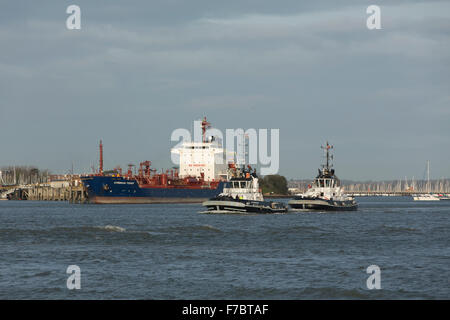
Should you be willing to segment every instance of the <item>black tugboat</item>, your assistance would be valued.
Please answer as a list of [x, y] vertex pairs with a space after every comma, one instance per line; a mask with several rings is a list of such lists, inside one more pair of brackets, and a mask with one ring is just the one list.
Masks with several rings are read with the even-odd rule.
[[343, 192], [340, 181], [336, 175], [330, 161], [334, 158], [330, 154], [330, 150], [334, 148], [326, 142], [326, 146], [320, 147], [325, 150], [326, 156], [326, 163], [319, 171], [318, 175], [305, 193], [296, 196], [288, 202], [292, 209], [302, 211], [318, 210], [321, 211], [346, 211], [357, 210], [358, 206], [354, 198], [346, 195]]
[[287, 207], [284, 203], [269, 201], [265, 201], [259, 188], [258, 177], [255, 170], [252, 173], [249, 165], [247, 169], [236, 168], [234, 164], [229, 165], [229, 172], [230, 178], [222, 193], [215, 197], [207, 201], [203, 202], [203, 206], [207, 207], [208, 210], [202, 213], [261, 213], [265, 214], [270, 213], [284, 213], [288, 211]]

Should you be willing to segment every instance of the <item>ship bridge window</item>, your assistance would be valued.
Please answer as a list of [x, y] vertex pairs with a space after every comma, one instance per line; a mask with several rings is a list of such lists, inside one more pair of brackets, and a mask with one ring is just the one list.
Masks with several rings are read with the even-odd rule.
[[319, 185], [320, 187], [324, 187], [324, 179], [319, 179]]
[[241, 189], [242, 188], [246, 188], [246, 182], [240, 182]]

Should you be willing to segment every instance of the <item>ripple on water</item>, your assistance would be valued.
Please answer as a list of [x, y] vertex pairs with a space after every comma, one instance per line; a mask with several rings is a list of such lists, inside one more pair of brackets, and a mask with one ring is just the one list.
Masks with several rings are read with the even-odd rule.
[[[40, 203], [12, 202], [0, 208], [0, 294], [0, 298], [25, 299], [118, 298], [141, 299], [145, 298], [202, 299], [385, 299], [448, 298], [450, 292], [448, 287], [449, 231], [448, 207], [420, 206], [413, 202], [381, 199], [360, 200], [361, 206], [357, 212], [333, 214], [301, 214], [245, 216], [218, 216], [198, 214], [200, 205], [113, 206], [73, 205], [58, 203]], [[66, 289], [66, 267], [71, 264], [78, 264], [82, 271], [82, 288], [77, 294]], [[367, 277], [366, 268], [372, 264], [379, 265], [382, 271], [382, 290], [366, 290], [365, 283]]]
[[374, 230], [376, 232], [378, 232], [389, 235], [390, 234], [403, 234], [418, 233], [416, 234], [422, 233], [419, 229], [411, 227], [405, 226], [400, 226], [388, 225], [384, 224]]

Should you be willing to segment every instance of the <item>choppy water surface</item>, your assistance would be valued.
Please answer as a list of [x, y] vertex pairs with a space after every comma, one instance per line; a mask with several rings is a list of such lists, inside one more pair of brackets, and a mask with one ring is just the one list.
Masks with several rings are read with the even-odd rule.
[[[450, 248], [449, 231], [450, 202], [414, 202], [409, 198], [387, 198], [359, 198], [360, 210], [355, 212], [327, 213], [291, 213], [276, 215], [209, 215], [197, 213], [203, 210], [200, 205], [76, 205], [54, 202], [0, 201], [0, 298], [5, 299], [306, 299], [450, 299]], [[381, 290], [368, 290], [366, 286], [366, 267], [374, 264], [381, 268]], [[68, 290], [66, 269], [69, 265], [78, 265], [81, 269], [81, 290]]]

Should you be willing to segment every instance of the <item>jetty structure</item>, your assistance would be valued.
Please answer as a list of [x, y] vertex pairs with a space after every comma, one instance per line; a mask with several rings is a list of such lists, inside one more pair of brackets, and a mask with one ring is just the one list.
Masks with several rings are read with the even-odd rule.
[[81, 182], [80, 176], [76, 175], [67, 175], [65, 180], [57, 181], [50, 181], [45, 183], [41, 183], [22, 185], [3, 186], [0, 190], [0, 200], [19, 200], [42, 201], [67, 201], [71, 203], [87, 203], [87, 196], [86, 191]]

